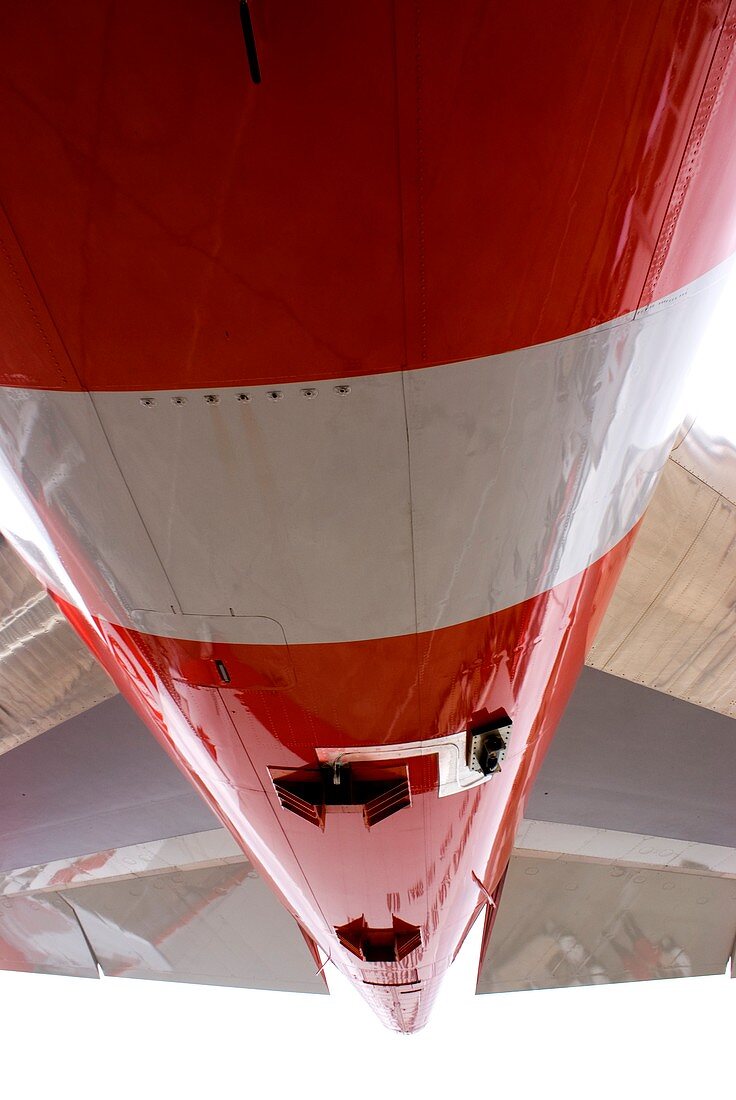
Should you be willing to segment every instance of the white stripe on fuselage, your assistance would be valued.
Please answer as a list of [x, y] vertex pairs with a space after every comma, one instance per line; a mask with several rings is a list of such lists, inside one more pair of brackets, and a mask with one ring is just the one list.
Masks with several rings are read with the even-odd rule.
[[[79, 393], [0, 389], [0, 444], [5, 455], [3, 492], [15, 498], [3, 521], [8, 534], [55, 590], [103, 618], [162, 636], [271, 644], [350, 641], [442, 628], [513, 606], [579, 573], [618, 543], [643, 513], [682, 417], [682, 386], [726, 270], [726, 263], [665, 303], [565, 339], [481, 359], [382, 375], [256, 387], [212, 390]], [[38, 516], [56, 545], [58, 560], [30, 544], [26, 532], [36, 528]], [[35, 521], [14, 525], [19, 508]]]

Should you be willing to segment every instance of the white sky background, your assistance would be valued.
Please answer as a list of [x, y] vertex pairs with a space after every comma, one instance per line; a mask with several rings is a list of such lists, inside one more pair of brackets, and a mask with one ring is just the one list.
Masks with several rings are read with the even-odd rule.
[[[184, 1100], [240, 1097], [361, 1098], [494, 1096], [518, 1098], [685, 1098], [735, 1095], [734, 1030], [736, 1023], [736, 982], [721, 976], [478, 997], [473, 996], [482, 925], [479, 920], [439, 994], [429, 1026], [411, 1038], [386, 1032], [353, 990], [329, 967], [331, 998], [120, 979], [91, 980], [0, 972], [1, 1096], [8, 1096]], [[704, 342], [690, 407], [712, 434], [736, 442], [736, 358], [732, 341], [736, 280], [732, 279]]]
[[724, 283], [724, 288], [705, 332], [691, 376], [688, 405], [689, 414], [697, 418], [699, 424], [711, 437], [725, 439], [736, 445], [736, 345], [734, 341], [734, 317], [736, 313], [736, 266]]

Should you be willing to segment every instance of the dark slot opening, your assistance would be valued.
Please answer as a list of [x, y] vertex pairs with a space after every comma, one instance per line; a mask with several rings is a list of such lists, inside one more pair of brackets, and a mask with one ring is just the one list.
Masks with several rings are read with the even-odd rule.
[[224, 662], [219, 659], [215, 661], [216, 668], [220, 678], [223, 683], [228, 684], [232, 681]]
[[335, 929], [336, 934], [341, 944], [359, 958], [367, 962], [400, 962], [410, 954], [422, 946], [422, 937], [420, 928], [403, 921], [395, 916], [392, 917], [392, 926], [388, 928], [372, 928], [367, 925], [365, 917], [361, 917]]
[[250, 13], [247, 0], [240, 0], [240, 19], [245, 45], [247, 57], [251, 78], [254, 84], [259, 84], [261, 81], [261, 75], [254, 32]]

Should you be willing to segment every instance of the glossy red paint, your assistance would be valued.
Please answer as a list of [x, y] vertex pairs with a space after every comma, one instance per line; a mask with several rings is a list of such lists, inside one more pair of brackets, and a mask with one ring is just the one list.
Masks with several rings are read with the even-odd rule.
[[730, 63], [735, 23], [724, 0], [592, 4], [582, 0], [516, 5], [470, 0], [451, 10], [443, 3], [250, 3], [264, 79], [250, 85], [236, 2], [57, 3], [4, 6], [0, 16], [6, 75], [0, 88], [2, 197], [7, 213], [0, 319], [6, 335], [0, 383], [50, 388], [103, 390], [242, 385], [368, 374], [487, 355], [575, 333], [670, 294], [716, 265], [736, 248], [736, 225], [722, 214], [736, 185], [736, 144], [730, 139], [736, 82]]
[[[525, 5], [498, 3], [364, 5], [251, 3], [264, 82], [249, 86], [236, 4], [132, 0], [122, 7], [91, 2], [7, 7], [0, 14], [9, 67], [2, 89], [3, 197], [8, 216], [0, 314], [5, 333], [0, 384], [57, 390], [182, 389], [380, 373], [492, 354], [575, 333], [677, 291], [733, 252], [736, 143], [725, 139], [736, 115], [732, 17], [725, 2]], [[80, 596], [79, 607], [58, 600], [71, 622], [312, 937], [391, 1025], [410, 1031], [424, 1023], [441, 975], [504, 872], [524, 803], [634, 534], [580, 574], [503, 612], [431, 632], [362, 642], [262, 647], [203, 644], [159, 638], [96, 619], [87, 611], [90, 585], [114, 584], [83, 539], [71, 546], [44, 507], [43, 489], [20, 469], [34, 510]], [[460, 731], [482, 709], [506, 711], [513, 719], [511, 750], [500, 774], [470, 791], [439, 799], [431, 759], [410, 764], [413, 805], [367, 831], [359, 814], [333, 814], [322, 831], [281, 809], [267, 770], [313, 762], [315, 747], [394, 744]], [[362, 962], [339, 944], [333, 929], [363, 917], [370, 927], [387, 928], [387, 913], [422, 929], [423, 947], [398, 964]], [[566, 531], [550, 525], [545, 553], [557, 554]]]
[[[440, 975], [447, 969], [467, 928], [486, 903], [476, 877], [492, 892], [505, 868], [526, 797], [634, 537], [634, 531], [611, 552], [580, 575], [546, 593], [486, 618], [422, 635], [365, 642], [290, 647], [288, 657], [295, 675], [289, 684], [273, 686], [274, 647], [238, 647], [156, 638], [99, 621], [91, 625], [75, 608], [58, 601], [71, 622], [155, 732], [162, 745], [191, 778], [302, 924], [389, 1024], [413, 1029], [425, 1022]], [[457, 796], [437, 798], [435, 758], [409, 762], [413, 805], [367, 831], [360, 814], [329, 815], [323, 832], [280, 807], [268, 769], [313, 764], [317, 747], [403, 742], [458, 732], [481, 710], [507, 711], [514, 723], [509, 757], [492, 781]], [[404, 965], [360, 962], [338, 943], [333, 930], [363, 915], [373, 927], [384, 927], [387, 911], [422, 928], [423, 946]], [[217, 658], [233, 673], [233, 686], [213, 682], [210, 669]], [[411, 1020], [398, 1011], [399, 986], [413, 990]]]

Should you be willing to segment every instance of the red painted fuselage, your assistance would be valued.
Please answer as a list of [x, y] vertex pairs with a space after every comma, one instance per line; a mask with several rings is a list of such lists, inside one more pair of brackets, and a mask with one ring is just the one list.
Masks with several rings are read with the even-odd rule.
[[[736, 19], [726, 2], [510, 4], [504, 3], [249, 4], [261, 83], [252, 83], [236, 2], [132, 3], [121, 6], [93, 2], [6, 7], [0, 16], [7, 60], [2, 86], [0, 456], [4, 530], [153, 731], [240, 842], [315, 944], [352, 980], [390, 1026], [410, 1032], [424, 1023], [439, 981], [503, 874], [529, 791], [683, 416], [683, 389], [705, 324], [736, 250]], [[473, 775], [456, 747], [489, 716], [512, 721], [501, 771]], [[367, 810], [368, 793], [393, 802], [389, 814]]]

